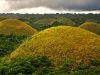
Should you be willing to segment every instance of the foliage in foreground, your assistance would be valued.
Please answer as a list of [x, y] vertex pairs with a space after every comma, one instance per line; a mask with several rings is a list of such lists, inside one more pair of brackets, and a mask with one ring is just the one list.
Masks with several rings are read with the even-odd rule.
[[47, 59], [48, 58], [44, 56], [42, 57], [39, 56], [35, 58], [29, 57], [24, 58], [22, 57], [23, 58], [18, 58], [15, 60], [9, 63], [7, 63], [1, 62], [0, 67], [0, 75], [23, 75], [21, 74], [29, 75], [33, 75], [31, 74], [36, 75], [34, 74], [42, 75], [43, 74], [44, 75], [44, 73], [49, 73], [47, 72], [52, 71], [51, 64], [51, 62]]
[[26, 39], [24, 38], [28, 38], [24, 35], [19, 36], [13, 35], [8, 35], [0, 34], [0, 56], [1, 56], [11, 53], [12, 51], [13, 50], [19, 46], [23, 41], [24, 40]]
[[1, 61], [0, 62], [0, 75], [100, 75], [100, 61], [93, 60], [91, 61], [91, 65], [80, 64], [77, 68], [73, 69], [71, 67], [71, 62], [73, 61], [69, 60], [66, 60], [65, 64], [64, 62], [62, 66], [56, 69], [54, 68], [50, 60], [45, 56], [38, 56], [33, 58], [33, 57], [28, 56], [28, 57], [17, 58], [17, 59], [9, 63], [5, 63]]

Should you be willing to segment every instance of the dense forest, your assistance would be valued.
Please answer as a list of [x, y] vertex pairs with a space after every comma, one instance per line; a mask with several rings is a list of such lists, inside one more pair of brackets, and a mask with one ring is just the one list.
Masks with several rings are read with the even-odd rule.
[[100, 75], [100, 14], [91, 14], [93, 13], [87, 14], [68, 14], [70, 13], [62, 14], [57, 13], [55, 14], [17, 14], [9, 13], [7, 14], [4, 13], [0, 14], [0, 75]]

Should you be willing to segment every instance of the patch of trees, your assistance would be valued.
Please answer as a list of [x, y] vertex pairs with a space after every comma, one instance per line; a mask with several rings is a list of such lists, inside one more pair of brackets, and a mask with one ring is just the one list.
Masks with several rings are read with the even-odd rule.
[[24, 57], [18, 58], [8, 63], [4, 61], [6, 59], [1, 59], [0, 64], [0, 75], [100, 75], [100, 61], [92, 60], [91, 61], [91, 65], [82, 64], [82, 63], [78, 66], [76, 68], [72, 68], [72, 62], [71, 60], [67, 60], [58, 68], [54, 68], [51, 61], [47, 58], [49, 57], [44, 56], [30, 57], [32, 56], [28, 56]]
[[19, 36], [15, 35], [11, 34], [13, 35], [8, 35], [0, 34], [0, 56], [2, 56], [10, 53], [22, 43], [25, 38], [28, 38], [24, 35]]

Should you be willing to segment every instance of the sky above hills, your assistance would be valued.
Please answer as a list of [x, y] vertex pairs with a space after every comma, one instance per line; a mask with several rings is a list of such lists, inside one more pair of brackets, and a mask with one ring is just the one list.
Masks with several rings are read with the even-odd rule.
[[100, 13], [100, 0], [0, 0], [0, 13], [72, 13], [74, 12], [79, 13], [77, 12], [82, 13], [89, 13], [87, 12], [92, 13]]

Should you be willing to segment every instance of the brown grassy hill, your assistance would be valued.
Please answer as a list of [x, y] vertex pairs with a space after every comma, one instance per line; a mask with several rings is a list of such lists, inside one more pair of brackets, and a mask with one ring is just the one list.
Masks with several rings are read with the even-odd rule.
[[52, 18], [47, 18], [39, 20], [34, 23], [39, 24], [49, 24], [50, 25], [57, 21], [57, 22], [61, 23], [65, 25], [71, 25], [72, 26], [76, 24], [71, 20], [67, 18], [61, 17], [56, 19]]
[[58, 22], [68, 25], [73, 26], [76, 24], [70, 19], [62, 17], [61, 17], [57, 19]]
[[94, 22], [87, 22], [85, 23], [80, 26], [79, 27], [90, 31], [99, 35], [100, 35], [100, 25]]
[[4, 34], [9, 35], [9, 34], [20, 35], [32, 35], [37, 32], [37, 31], [27, 24], [26, 23], [16, 19], [5, 19], [7, 20], [0, 21], [0, 34]]
[[52, 18], [45, 18], [40, 20], [39, 20], [34, 23], [39, 24], [49, 24], [49, 25], [53, 23], [53, 21], [54, 23], [56, 19]]
[[27, 55], [38, 56], [38, 55], [42, 56], [46, 56], [51, 60], [53, 64], [57, 67], [60, 65], [62, 65], [63, 62], [68, 58], [74, 61], [74, 63], [82, 63], [89, 64], [90, 62], [90, 60], [94, 59], [99, 60], [100, 58], [100, 37], [93, 33], [80, 28], [73, 27], [67, 26], [57, 26], [59, 27], [55, 27], [49, 28], [45, 30], [40, 32], [32, 37], [26, 41], [18, 48], [13, 52], [11, 53], [10, 57], [11, 59], [15, 59], [17, 57], [21, 57]]

